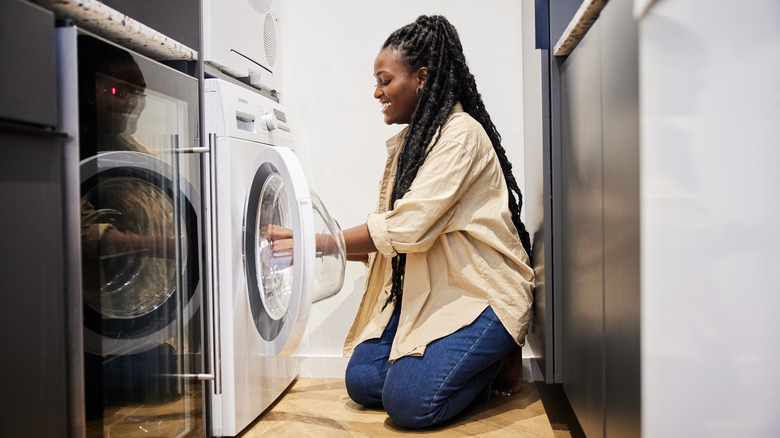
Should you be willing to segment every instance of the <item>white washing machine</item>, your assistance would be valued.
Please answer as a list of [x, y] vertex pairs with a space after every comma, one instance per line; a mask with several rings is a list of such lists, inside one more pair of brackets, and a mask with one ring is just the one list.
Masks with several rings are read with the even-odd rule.
[[[207, 252], [211, 257], [211, 314], [213, 365], [215, 379], [212, 383], [212, 422], [214, 436], [234, 436], [254, 420], [283, 393], [299, 372], [297, 358], [291, 356], [303, 335], [312, 302], [337, 292], [343, 283], [345, 260], [343, 237], [337, 223], [332, 220], [316, 195], [310, 192], [303, 170], [292, 149], [293, 139], [285, 108], [251, 89], [218, 79], [206, 79], [205, 86], [206, 127], [212, 154], [208, 171], [210, 190], [206, 214], [212, 234]], [[293, 251], [289, 258], [272, 252], [265, 230], [270, 224], [292, 232]]]

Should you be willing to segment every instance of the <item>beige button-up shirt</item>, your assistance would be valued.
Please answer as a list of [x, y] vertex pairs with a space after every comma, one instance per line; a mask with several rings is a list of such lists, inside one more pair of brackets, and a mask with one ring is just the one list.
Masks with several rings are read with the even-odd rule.
[[388, 205], [394, 182], [397, 158], [403, 143], [406, 128], [387, 141], [388, 159], [380, 186], [378, 212], [368, 215], [367, 226], [378, 252], [371, 255], [364, 296], [344, 346], [345, 354], [349, 356], [356, 345], [368, 339], [380, 337], [393, 313], [393, 303], [382, 309], [391, 290], [392, 278], [391, 259], [398, 253], [407, 253], [400, 321], [390, 354], [390, 361], [408, 355], [422, 355], [430, 342], [448, 335], [471, 323], [490, 305], [504, 326], [519, 345], [523, 345], [528, 328], [531, 311], [534, 274], [511, 219], [508, 203], [508, 192], [499, 160], [483, 127], [457, 104], [441, 131], [441, 136], [421, 167], [409, 191], [390, 209]]

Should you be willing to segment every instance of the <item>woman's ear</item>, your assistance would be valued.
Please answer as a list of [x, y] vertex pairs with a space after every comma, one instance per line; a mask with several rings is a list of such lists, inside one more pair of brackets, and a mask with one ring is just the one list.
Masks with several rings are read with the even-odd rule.
[[428, 72], [427, 67], [422, 67], [417, 70], [416, 74], [418, 81], [418, 87], [421, 88], [423, 87], [426, 80], [427, 80]]

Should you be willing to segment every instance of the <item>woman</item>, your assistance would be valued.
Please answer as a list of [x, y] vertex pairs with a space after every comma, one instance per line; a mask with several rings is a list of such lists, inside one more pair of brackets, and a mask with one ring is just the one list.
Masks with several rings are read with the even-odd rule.
[[347, 392], [355, 402], [368, 407], [383, 407], [397, 424], [415, 429], [447, 421], [475, 401], [488, 400], [492, 384], [505, 358], [514, 364], [505, 377], [520, 379], [519, 346], [523, 346], [531, 312], [533, 273], [529, 263], [530, 241], [519, 215], [523, 200], [496, 130], [486, 110], [468, 68], [456, 29], [443, 16], [422, 16], [388, 36], [375, 61], [376, 90], [373, 96], [379, 100], [386, 124], [408, 124], [406, 128], [387, 141], [388, 159], [380, 189], [378, 211], [368, 216], [366, 224], [344, 231], [349, 259], [369, 261], [366, 291], [345, 345], [345, 352], [352, 355], [346, 373]]
[[531, 308], [534, 275], [529, 263], [530, 238], [520, 219], [522, 198], [496, 130], [485, 109], [465, 60], [456, 30], [443, 16], [423, 16], [389, 35], [375, 61], [376, 88], [373, 96], [380, 101], [385, 123], [409, 125], [387, 142], [388, 158], [380, 188], [378, 210], [368, 216], [367, 223], [344, 231], [348, 259], [368, 262], [369, 270], [365, 293], [344, 347], [350, 358], [345, 377], [348, 394], [356, 403], [369, 407], [383, 407], [398, 425], [411, 428], [427, 427], [452, 418], [473, 402], [487, 400], [504, 358], [516, 365], [505, 371], [515, 391], [521, 377], [519, 353], [527, 331]]

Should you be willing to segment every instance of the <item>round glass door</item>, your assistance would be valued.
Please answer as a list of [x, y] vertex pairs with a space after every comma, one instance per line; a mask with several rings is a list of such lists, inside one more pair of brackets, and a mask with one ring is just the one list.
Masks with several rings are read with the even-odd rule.
[[197, 305], [197, 288], [199, 281], [197, 248], [199, 244], [196, 208], [191, 199], [171, 177], [172, 169], [159, 159], [138, 152], [112, 152], [99, 154], [82, 162], [81, 207], [83, 304], [85, 333], [85, 348], [92, 353], [105, 355], [136, 353], [154, 348], [174, 336], [177, 322], [182, 317], [189, 318]]
[[346, 263], [346, 252], [343, 234], [339, 225], [330, 215], [321, 200], [316, 194], [312, 192], [312, 201], [316, 251], [315, 256], [314, 291], [313, 289], [312, 304], [335, 295], [343, 287]]
[[[85, 260], [95, 260], [96, 275], [85, 275], [83, 298], [86, 305], [106, 318], [115, 319], [130, 319], [146, 315], [163, 305], [176, 291], [175, 259], [171, 255], [175, 253], [175, 227], [173, 221], [173, 201], [160, 186], [139, 178], [125, 176], [106, 180], [85, 190], [81, 199], [81, 208], [85, 215], [85, 228], [102, 228], [102, 241], [94, 255], [85, 252]], [[85, 238], [85, 246], [93, 243]], [[88, 268], [93, 264], [83, 263]], [[182, 242], [186, 245], [186, 235]]]
[[294, 352], [304, 333], [312, 303], [335, 294], [342, 286], [346, 259], [342, 232], [317, 196], [310, 192], [303, 170], [293, 151], [283, 147], [267, 147], [260, 152], [256, 165], [256, 172], [246, 199], [243, 249], [249, 306], [260, 344], [266, 355], [288, 355]]
[[292, 332], [297, 337], [307, 321], [299, 321], [299, 315], [308, 315], [308, 311], [301, 312], [300, 305], [302, 301], [310, 301], [312, 275], [311, 271], [313, 254], [311, 238], [311, 209], [308, 186], [293, 151], [268, 147], [262, 151], [258, 159], [256, 172], [247, 197], [245, 209], [243, 251], [247, 285], [247, 296], [253, 322], [263, 347], [268, 354], [274, 355], [297, 344], [298, 339], [290, 340]]
[[[277, 248], [288, 240], [292, 244], [292, 219], [288, 197], [284, 182], [278, 173], [272, 173], [267, 178], [262, 189], [258, 206], [255, 239], [255, 256], [257, 282], [260, 286], [258, 292], [264, 307], [272, 319], [277, 320], [281, 319], [288, 310], [293, 285], [292, 266], [294, 251], [292, 245], [287, 248]], [[277, 238], [277, 247], [275, 251], [273, 238]]]

